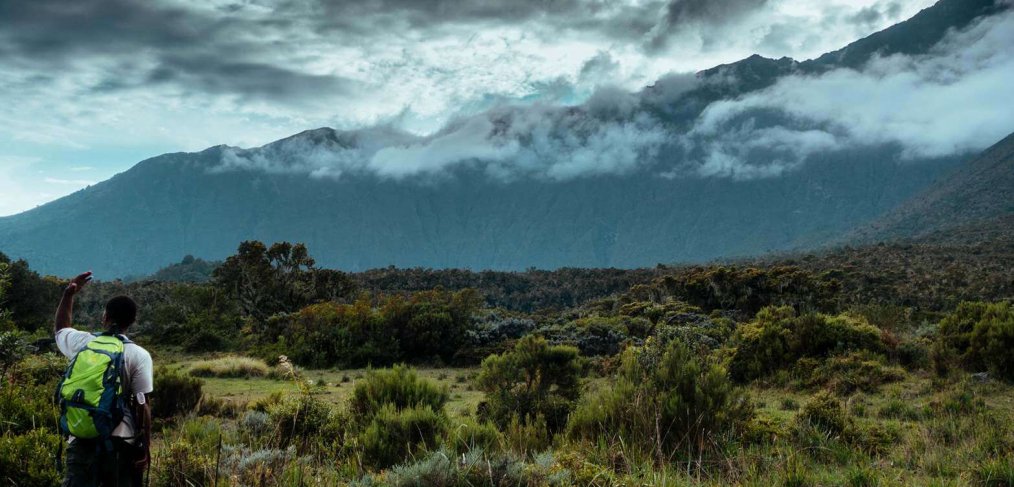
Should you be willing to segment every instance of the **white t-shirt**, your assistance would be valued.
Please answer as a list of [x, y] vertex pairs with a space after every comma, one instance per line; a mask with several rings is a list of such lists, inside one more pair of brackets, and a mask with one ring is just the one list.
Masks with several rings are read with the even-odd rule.
[[[125, 343], [123, 357], [124, 388], [143, 405], [145, 401], [144, 395], [153, 392], [153, 364], [150, 354], [143, 348], [133, 343]], [[96, 337], [90, 333], [70, 328], [64, 328], [56, 332], [55, 339], [58, 348], [67, 358], [72, 358], [92, 340]], [[112, 434], [117, 437], [132, 438], [134, 429], [128, 414]]]

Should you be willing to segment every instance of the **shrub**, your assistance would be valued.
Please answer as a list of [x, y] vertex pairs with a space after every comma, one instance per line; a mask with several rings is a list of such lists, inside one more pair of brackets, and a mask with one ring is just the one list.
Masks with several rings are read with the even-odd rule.
[[764, 376], [771, 372], [794, 364], [799, 359], [805, 357], [824, 357], [834, 354], [863, 350], [880, 353], [885, 350], [880, 331], [863, 319], [847, 315], [832, 316], [816, 314], [797, 315], [793, 307], [766, 307], [756, 314], [755, 320], [739, 329], [735, 338], [736, 346], [730, 364], [730, 372], [737, 381], [747, 381]]
[[843, 355], [835, 356], [821, 362], [800, 360], [796, 368], [796, 373], [807, 387], [824, 387], [841, 394], [848, 394], [857, 391], [874, 392], [883, 384], [894, 382], [904, 379], [905, 371], [899, 367], [887, 365], [883, 357], [867, 352], [853, 352]]
[[385, 468], [402, 462], [409, 458], [417, 456], [428, 449], [437, 447], [446, 427], [446, 417], [427, 406], [398, 409], [388, 403], [375, 413], [370, 422], [359, 436], [359, 442], [362, 448], [363, 462], [377, 468]]
[[[528, 463], [523, 458], [508, 454], [486, 455], [478, 451], [463, 455], [455, 460], [453, 452], [443, 451], [435, 451], [415, 462], [395, 467], [388, 472], [383, 485], [394, 487], [416, 487], [420, 486], [439, 487], [505, 486], [522, 487], [560, 487], [576, 485], [613, 485], [603, 483], [603, 478], [596, 478], [594, 482], [582, 483], [576, 482], [570, 471], [562, 467], [550, 454], [540, 455]], [[362, 482], [353, 485], [382, 485], [378, 483]]]
[[298, 442], [301, 447], [312, 445], [318, 440], [322, 439], [326, 443], [330, 443], [343, 437], [342, 418], [329, 404], [305, 391], [303, 393], [290, 397], [267, 407], [271, 419], [279, 446], [288, 447], [291, 443]]
[[26, 433], [34, 429], [47, 429], [55, 431], [59, 412], [53, 402], [54, 389], [44, 386], [23, 386], [17, 385], [0, 388], [0, 434], [13, 434], [18, 435]]
[[987, 370], [1006, 380], [1014, 380], [1014, 305], [1008, 301], [995, 303], [971, 302], [962, 302], [956, 310], [944, 318], [939, 325], [939, 335], [934, 351], [938, 370], [945, 370], [947, 365], [939, 363], [955, 357], [958, 362], [966, 368], [973, 371], [982, 371]]
[[157, 450], [153, 462], [156, 466], [151, 473], [156, 487], [170, 487], [194, 485], [199, 486], [212, 485], [215, 469], [214, 458], [209, 454], [198, 449], [188, 440], [182, 439], [167, 443], [164, 448]]
[[480, 418], [491, 421], [504, 428], [516, 414], [523, 421], [531, 420], [540, 415], [544, 418], [550, 431], [557, 432], [565, 426], [568, 415], [580, 393], [578, 354], [575, 348], [567, 346], [550, 346], [544, 338], [529, 335], [518, 341], [513, 350], [488, 357], [483, 361], [481, 371], [476, 381], [479, 389], [486, 393], [486, 402], [480, 410]]
[[622, 366], [613, 384], [585, 397], [572, 416], [569, 426], [570, 437], [610, 443], [616, 440], [639, 453], [650, 455], [659, 463], [667, 462], [677, 455], [693, 455], [707, 451], [741, 428], [753, 413], [747, 396], [730, 381], [725, 369], [709, 360], [696, 355], [680, 342], [672, 342], [663, 348], [650, 340], [644, 347], [629, 350], [624, 354]]
[[476, 450], [487, 452], [494, 452], [499, 451], [502, 438], [500, 431], [494, 424], [486, 422], [481, 423], [470, 420], [465, 420], [451, 426], [447, 438], [448, 447], [453, 451], [460, 454]]
[[57, 471], [54, 457], [61, 440], [57, 435], [42, 429], [35, 429], [23, 435], [17, 435], [5, 434], [0, 437], [0, 478], [20, 487], [47, 487], [58, 485], [60, 479]]
[[797, 417], [797, 422], [811, 426], [829, 435], [840, 437], [851, 431], [853, 427], [853, 421], [848, 414], [842, 402], [826, 391], [822, 391], [815, 395], [804, 406]]
[[263, 377], [267, 375], [269, 371], [268, 365], [261, 360], [247, 357], [237, 357], [233, 356], [195, 362], [189, 369], [189, 374], [196, 377], [246, 378], [257, 377]]
[[287, 465], [299, 460], [296, 454], [295, 448], [283, 449], [266, 448], [258, 449], [242, 446], [224, 445], [222, 450], [221, 463], [221, 472], [229, 472], [229, 479], [239, 485], [287, 485], [282, 481]]
[[14, 381], [26, 385], [32, 385], [55, 384], [63, 375], [68, 364], [68, 360], [64, 356], [53, 353], [43, 353], [45, 354], [29, 355], [17, 364], [14, 376]]
[[442, 412], [449, 396], [446, 386], [439, 386], [429, 381], [419, 378], [415, 370], [402, 364], [389, 369], [368, 371], [364, 378], [356, 383], [350, 402], [350, 411], [355, 420], [365, 424], [386, 405], [391, 405], [397, 410], [421, 407], [428, 407], [434, 411]]
[[506, 448], [511, 451], [524, 456], [545, 451], [552, 445], [553, 435], [547, 426], [545, 418], [541, 415], [523, 418], [518, 415], [513, 415], [504, 429], [504, 435]]
[[151, 404], [153, 418], [170, 418], [193, 411], [198, 404], [202, 396], [203, 380], [182, 374], [176, 369], [162, 367], [155, 370], [154, 377], [154, 389], [151, 395]]

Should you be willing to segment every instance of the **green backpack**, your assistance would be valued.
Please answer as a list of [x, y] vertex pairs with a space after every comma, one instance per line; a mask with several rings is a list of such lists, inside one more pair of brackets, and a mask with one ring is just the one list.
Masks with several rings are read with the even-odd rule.
[[57, 389], [57, 400], [60, 406], [60, 426], [63, 433], [79, 438], [108, 440], [112, 435], [113, 430], [123, 421], [125, 406], [122, 378], [124, 345], [131, 342], [123, 335], [95, 334], [96, 338], [92, 340], [73, 357]]

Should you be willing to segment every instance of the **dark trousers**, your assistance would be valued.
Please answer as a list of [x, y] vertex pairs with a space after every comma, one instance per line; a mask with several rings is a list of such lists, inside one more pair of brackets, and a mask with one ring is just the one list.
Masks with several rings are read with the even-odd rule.
[[134, 463], [140, 456], [138, 449], [120, 439], [113, 439], [111, 443], [112, 449], [108, 449], [102, 442], [76, 439], [69, 444], [65, 454], [65, 475], [62, 487], [141, 487], [140, 474], [134, 467]]

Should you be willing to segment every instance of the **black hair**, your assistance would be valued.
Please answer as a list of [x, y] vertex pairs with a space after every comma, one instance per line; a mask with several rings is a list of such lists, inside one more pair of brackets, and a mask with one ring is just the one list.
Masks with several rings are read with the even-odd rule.
[[106, 304], [105, 309], [106, 319], [112, 326], [116, 327], [121, 331], [126, 329], [136, 321], [137, 305], [130, 297], [120, 295], [112, 298]]

